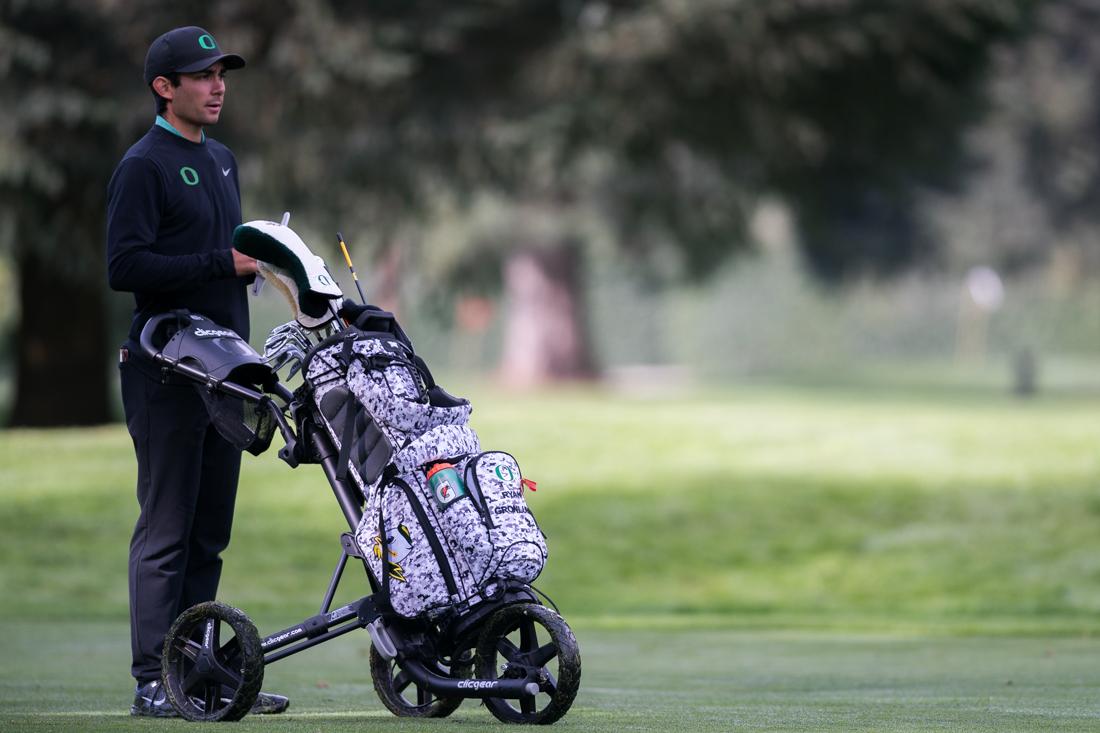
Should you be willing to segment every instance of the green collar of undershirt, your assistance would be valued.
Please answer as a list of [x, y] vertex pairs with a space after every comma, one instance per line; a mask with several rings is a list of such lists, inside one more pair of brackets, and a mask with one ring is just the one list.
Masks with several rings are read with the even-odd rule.
[[[182, 138], [187, 139], [184, 135], [166, 120], [163, 116], [157, 115], [155, 122], [156, 125], [165, 129], [171, 133]], [[205, 131], [200, 130], [201, 137], [200, 142], [205, 142]]]

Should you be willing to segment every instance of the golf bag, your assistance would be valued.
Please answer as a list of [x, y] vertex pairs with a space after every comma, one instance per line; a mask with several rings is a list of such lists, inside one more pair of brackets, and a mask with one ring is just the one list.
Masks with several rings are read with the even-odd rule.
[[[470, 402], [453, 396], [438, 386], [391, 313], [346, 303], [344, 313], [352, 325], [318, 345], [307, 357], [302, 369], [326, 429], [339, 451], [337, 462], [340, 479], [349, 475], [367, 499], [364, 513], [354, 538], [377, 578], [381, 578], [393, 609], [405, 618], [435, 617], [455, 607], [468, 607], [501, 594], [510, 581], [529, 583], [539, 575], [548, 555], [545, 540], [523, 497], [524, 482], [516, 460], [505, 452], [482, 452], [477, 435], [469, 425]], [[436, 466], [447, 470], [432, 483], [428, 475]]]

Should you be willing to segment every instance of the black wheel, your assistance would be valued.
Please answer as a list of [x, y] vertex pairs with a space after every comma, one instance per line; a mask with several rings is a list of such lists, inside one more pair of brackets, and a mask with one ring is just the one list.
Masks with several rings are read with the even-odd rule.
[[562, 717], [571, 706], [579, 688], [581, 669], [580, 651], [575, 636], [561, 616], [546, 607], [531, 603], [523, 603], [503, 608], [491, 617], [481, 632], [477, 646], [475, 668], [478, 679], [530, 679], [538, 683], [540, 691], [538, 695], [517, 700], [494, 698], [485, 699], [485, 705], [496, 718], [508, 723], [550, 724]]
[[194, 721], [232, 721], [241, 719], [251, 708], [262, 686], [264, 665], [260, 637], [253, 623], [242, 611], [218, 602], [208, 602], [193, 606], [179, 616], [167, 634], [162, 659], [162, 672], [168, 699], [184, 718]]
[[[386, 708], [399, 717], [442, 718], [451, 714], [462, 704], [463, 698], [439, 698], [429, 690], [416, 684], [406, 671], [402, 669], [396, 660], [387, 660], [372, 646], [370, 652], [370, 667], [375, 690]], [[472, 654], [468, 650], [462, 657], [447, 664], [440, 660], [424, 665], [439, 675], [461, 678], [468, 678], [472, 671]]]

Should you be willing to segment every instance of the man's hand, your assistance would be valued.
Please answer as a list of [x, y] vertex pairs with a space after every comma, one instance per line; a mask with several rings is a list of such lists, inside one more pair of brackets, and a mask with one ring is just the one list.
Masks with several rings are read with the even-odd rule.
[[258, 272], [258, 263], [256, 259], [247, 256], [235, 249], [231, 249], [234, 263], [235, 272], [237, 276], [245, 276], [254, 274]]

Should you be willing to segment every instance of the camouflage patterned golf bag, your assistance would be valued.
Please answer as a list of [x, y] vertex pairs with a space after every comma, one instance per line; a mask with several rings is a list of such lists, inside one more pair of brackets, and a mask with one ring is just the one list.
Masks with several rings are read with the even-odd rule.
[[[508, 582], [530, 583], [540, 574], [548, 554], [544, 538], [524, 499], [525, 482], [515, 458], [505, 452], [482, 452], [477, 435], [469, 425], [470, 402], [451, 396], [435, 383], [425, 363], [414, 354], [411, 343], [391, 314], [375, 308], [350, 306], [358, 311], [355, 324], [321, 343], [307, 358], [303, 371], [327, 430], [340, 453], [336, 464], [362, 489], [367, 505], [354, 537], [378, 578], [382, 578], [394, 610], [405, 617], [433, 616], [457, 606], [471, 606], [499, 594]], [[436, 465], [452, 469], [432, 487], [427, 476]]]

